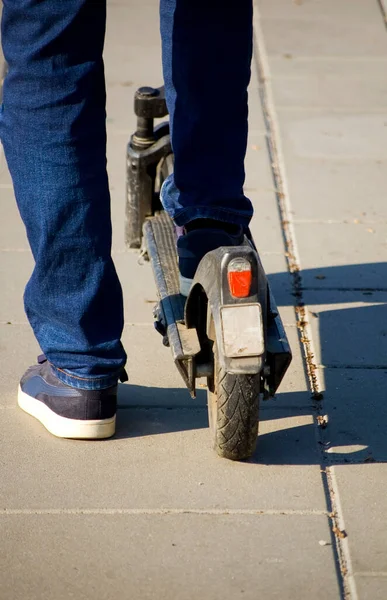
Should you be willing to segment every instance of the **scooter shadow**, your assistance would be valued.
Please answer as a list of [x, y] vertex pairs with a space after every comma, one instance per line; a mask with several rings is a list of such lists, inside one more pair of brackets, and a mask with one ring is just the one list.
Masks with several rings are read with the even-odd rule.
[[[206, 444], [209, 456], [213, 456], [208, 419], [206, 390], [197, 389], [197, 398], [193, 401], [185, 388], [160, 388], [132, 385], [119, 385], [117, 430], [116, 438], [121, 439], [152, 436], [195, 430], [208, 430], [207, 435], [200, 437], [200, 442]], [[260, 418], [260, 433], [255, 455], [247, 462], [260, 465], [279, 464], [317, 464], [321, 461], [316, 449], [313, 425], [300, 424], [301, 418], [314, 412], [309, 392], [282, 393], [278, 399], [262, 403]]]
[[120, 439], [127, 438], [150, 436], [208, 428], [208, 421], [205, 390], [201, 389], [197, 390], [197, 398], [193, 401], [185, 388], [164, 388], [119, 384], [118, 399], [118, 411], [116, 437]]
[[[384, 432], [387, 419], [387, 271], [387, 263], [308, 269], [302, 273], [303, 292], [317, 350], [315, 360], [319, 367], [319, 374], [325, 388], [323, 401], [319, 406], [321, 414], [328, 413], [328, 424], [325, 429], [317, 428], [317, 402], [312, 401], [310, 390], [286, 392], [286, 377], [276, 399], [261, 404], [260, 431], [256, 452], [248, 462], [252, 465], [368, 464], [374, 462], [387, 462], [387, 437]], [[117, 437], [124, 438], [206, 429], [208, 425], [205, 390], [199, 388], [197, 400], [191, 400], [185, 388], [158, 388], [120, 385]], [[289, 274], [285, 272], [269, 275], [274, 295], [279, 307], [293, 305], [294, 299], [290, 293]], [[211, 452], [211, 437], [208, 431], [208, 451]], [[305, 380], [305, 371], [296, 375]], [[378, 285], [378, 289], [370, 289], [373, 282]], [[293, 348], [294, 354], [300, 349]]]

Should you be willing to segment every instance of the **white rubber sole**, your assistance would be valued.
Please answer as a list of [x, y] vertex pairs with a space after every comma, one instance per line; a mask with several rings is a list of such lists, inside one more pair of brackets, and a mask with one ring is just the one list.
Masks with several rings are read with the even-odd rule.
[[179, 273], [179, 278], [180, 294], [186, 297], [188, 296], [194, 279], [190, 279], [183, 276]]
[[62, 417], [58, 415], [54, 412], [42, 402], [24, 393], [19, 386], [18, 393], [18, 405], [24, 411], [39, 420], [50, 433], [57, 437], [75, 439], [104, 439], [113, 436], [115, 432], [116, 416], [109, 419], [99, 420], [79, 420]]

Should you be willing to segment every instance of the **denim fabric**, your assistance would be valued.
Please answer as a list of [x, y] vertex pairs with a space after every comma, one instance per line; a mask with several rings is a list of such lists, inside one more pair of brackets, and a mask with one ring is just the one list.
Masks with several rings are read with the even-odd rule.
[[[106, 14], [106, 0], [3, 0], [2, 44], [9, 71], [4, 83], [0, 133], [18, 204], [35, 260], [35, 267], [24, 295], [26, 313], [39, 343], [59, 379], [72, 386], [87, 389], [99, 389], [115, 384], [127, 357], [120, 341], [123, 325], [123, 305], [121, 288], [111, 257], [111, 233], [110, 200], [106, 167], [105, 89], [102, 57]], [[175, 178], [164, 187], [164, 203], [179, 225], [202, 215], [247, 224], [252, 214], [251, 204], [243, 194], [244, 169], [243, 165], [247, 134], [247, 86], [249, 81], [252, 38], [252, 0], [229, 3], [222, 0], [161, 0], [161, 27], [163, 42], [163, 61], [175, 156]]]
[[79, 388], [98, 389], [115, 384], [126, 357], [120, 339], [123, 326], [123, 309], [122, 292], [111, 257], [111, 234], [110, 201], [106, 168], [105, 89], [102, 55], [105, 30], [105, 1], [99, 0], [6, 0], [3, 7], [2, 38], [4, 53], [9, 69], [4, 85], [0, 133], [19, 206], [35, 261], [35, 267], [25, 291], [25, 310], [40, 346], [62, 381]]
[[221, 0], [162, 0], [160, 6], [164, 80], [172, 131], [172, 144], [175, 156], [174, 173], [163, 185], [161, 196], [163, 205], [177, 225], [181, 226], [192, 220], [205, 217], [248, 226], [253, 212], [251, 202], [244, 196], [243, 189], [245, 176], [244, 163], [247, 141], [247, 120], [248, 116], [247, 89], [249, 83], [252, 52], [252, 1], [228, 2]]

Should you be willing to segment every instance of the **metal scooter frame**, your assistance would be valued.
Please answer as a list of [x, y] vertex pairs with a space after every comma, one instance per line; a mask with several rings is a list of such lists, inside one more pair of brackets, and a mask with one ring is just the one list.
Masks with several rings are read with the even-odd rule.
[[[235, 303], [260, 304], [264, 316], [265, 350], [264, 355], [239, 358], [227, 358], [223, 352], [219, 352], [219, 360], [223, 361], [223, 366], [229, 373], [248, 374], [261, 373], [261, 391], [266, 398], [274, 396], [291, 361], [291, 352], [287, 337], [258, 254], [252, 241], [246, 238], [244, 246], [221, 248], [207, 254], [199, 265], [188, 300], [180, 295], [175, 241], [173, 225], [168, 215], [162, 210], [158, 195], [162, 181], [172, 170], [173, 162], [168, 123], [163, 123], [154, 129], [154, 119], [166, 116], [167, 112], [163, 88], [140, 88], [135, 95], [135, 113], [137, 117], [137, 128], [128, 145], [127, 160], [126, 242], [130, 248], [141, 247], [143, 226], [143, 242], [152, 264], [160, 300], [155, 310], [155, 327], [163, 337], [164, 345], [170, 345], [174, 361], [192, 397], [196, 394], [196, 378], [213, 376], [213, 365], [206, 330], [207, 310], [211, 310], [219, 347], [222, 345], [221, 307]], [[249, 298], [236, 300], [230, 294], [226, 276], [228, 262], [241, 254], [251, 262], [253, 278]]]

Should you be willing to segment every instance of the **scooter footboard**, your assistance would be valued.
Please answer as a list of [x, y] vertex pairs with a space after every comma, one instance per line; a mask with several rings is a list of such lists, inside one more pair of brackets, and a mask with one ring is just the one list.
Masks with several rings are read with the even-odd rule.
[[164, 211], [146, 220], [143, 228], [145, 244], [151, 263], [158, 292], [159, 300], [154, 312], [156, 330], [163, 336], [164, 345], [170, 346], [174, 362], [190, 392], [192, 397], [195, 397], [195, 381], [197, 374], [194, 358], [201, 350], [196, 328], [187, 329], [184, 323], [184, 314], [185, 298], [179, 293], [179, 277], [177, 265], [176, 245], [172, 221]]

